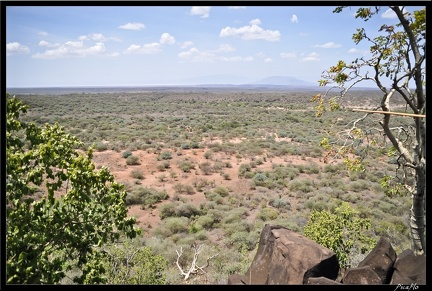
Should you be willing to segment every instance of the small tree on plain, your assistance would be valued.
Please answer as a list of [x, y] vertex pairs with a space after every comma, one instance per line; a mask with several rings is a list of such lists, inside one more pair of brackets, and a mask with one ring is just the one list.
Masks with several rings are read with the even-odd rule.
[[[320, 144], [327, 150], [327, 157], [344, 157], [346, 165], [352, 170], [365, 170], [362, 160], [367, 154], [367, 149], [376, 145], [384, 148], [386, 143], [380, 143], [379, 137], [385, 136], [385, 142], [390, 141], [389, 154], [394, 156], [397, 167], [394, 176], [387, 175], [380, 181], [388, 196], [407, 194], [412, 196], [412, 206], [410, 212], [410, 223], [412, 247], [415, 254], [422, 254], [426, 252], [426, 216], [425, 212], [426, 198], [426, 93], [425, 89], [426, 9], [409, 12], [402, 6], [389, 6], [387, 12], [392, 12], [400, 22], [396, 25], [383, 25], [377, 29], [379, 34], [373, 38], [361, 27], [352, 37], [355, 43], [370, 42], [370, 56], [358, 58], [350, 63], [341, 60], [322, 74], [323, 79], [319, 80], [321, 86], [333, 84], [323, 95], [319, 94], [312, 98], [312, 102], [317, 102], [317, 116], [321, 116], [327, 110], [334, 111], [343, 109], [343, 101], [349, 90], [358, 84], [365, 81], [373, 82], [382, 92], [382, 97], [373, 110], [365, 109], [364, 116], [353, 121], [351, 127], [340, 135], [332, 133], [329, 138], [324, 138]], [[367, 21], [382, 11], [382, 7], [359, 7], [354, 17]], [[379, 124], [381, 128], [362, 128], [362, 122], [376, 112], [383, 114]], [[395, 102], [396, 94], [403, 98], [405, 112], [396, 112]], [[407, 116], [405, 124], [395, 123], [397, 115]], [[339, 90], [339, 94], [332, 97], [329, 92], [333, 89]], [[340, 13], [347, 7], [337, 7], [333, 12]], [[361, 154], [358, 144], [367, 144]], [[386, 87], [385, 80], [390, 84]]]

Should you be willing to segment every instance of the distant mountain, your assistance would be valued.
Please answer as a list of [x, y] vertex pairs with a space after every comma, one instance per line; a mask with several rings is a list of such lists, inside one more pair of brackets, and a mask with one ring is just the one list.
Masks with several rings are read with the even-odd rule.
[[176, 82], [179, 84], [190, 85], [200, 85], [204, 84], [221, 85], [238, 85], [246, 83], [250, 83], [252, 81], [251, 78], [247, 78], [242, 76], [223, 74], [219, 74], [221, 75], [210, 75], [191, 78], [180, 79]]
[[254, 82], [249, 84], [260, 85], [272, 85], [293, 86], [317, 86], [318, 84], [313, 83], [298, 79], [293, 77], [287, 76], [272, 76]]
[[261, 86], [279, 86], [302, 87], [316, 87], [319, 85], [316, 83], [309, 82], [292, 77], [288, 76], [272, 76], [261, 79], [257, 81], [253, 81], [253, 79], [241, 76], [225, 74], [218, 75], [210, 75], [184, 79], [178, 80], [177, 84], [190, 85], [212, 85], [219, 86], [223, 85], [238, 86], [250, 86], [254, 87]]

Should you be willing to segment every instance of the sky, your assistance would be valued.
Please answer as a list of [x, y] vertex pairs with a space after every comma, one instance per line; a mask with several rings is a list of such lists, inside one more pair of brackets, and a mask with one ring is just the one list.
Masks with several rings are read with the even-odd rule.
[[[351, 38], [358, 28], [363, 28], [373, 36], [377, 36], [378, 30], [384, 23], [389, 25], [398, 23], [395, 14], [384, 8], [379, 15], [366, 22], [355, 18], [356, 7], [348, 8], [341, 13], [333, 13], [335, 6], [182, 6], [121, 6], [117, 4], [110, 6], [51, 6], [6, 6], [6, 87], [60, 87], [174, 85], [219, 84], [223, 83], [236, 84], [251, 83], [272, 76], [289, 76], [318, 85], [322, 73], [341, 60], [348, 62], [360, 57], [368, 55], [370, 44], [361, 42], [357, 46]], [[422, 8], [406, 6], [408, 12]]]

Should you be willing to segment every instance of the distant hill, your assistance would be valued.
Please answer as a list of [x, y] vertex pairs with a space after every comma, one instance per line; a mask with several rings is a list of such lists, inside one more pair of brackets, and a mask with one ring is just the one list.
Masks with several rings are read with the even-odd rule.
[[264, 85], [265, 86], [283, 86], [306, 87], [317, 87], [318, 83], [309, 82], [292, 77], [288, 76], [272, 76], [268, 77], [255, 81], [248, 78], [241, 76], [224, 74], [222, 75], [211, 75], [185, 79], [179, 80], [178, 84], [197, 85], [203, 85], [210, 86], [215, 85], [219, 86], [223, 85], [246, 86], [251, 86], [255, 87]]
[[225, 74], [221, 74], [219, 75], [210, 75], [202, 76], [191, 78], [180, 79], [173, 83], [187, 85], [238, 85], [252, 82], [251, 78], [248, 78], [241, 76]]
[[291, 86], [316, 86], [319, 84], [317, 83], [313, 83], [298, 79], [293, 77], [287, 76], [272, 76], [256, 81], [250, 84], [259, 85], [272, 85]]

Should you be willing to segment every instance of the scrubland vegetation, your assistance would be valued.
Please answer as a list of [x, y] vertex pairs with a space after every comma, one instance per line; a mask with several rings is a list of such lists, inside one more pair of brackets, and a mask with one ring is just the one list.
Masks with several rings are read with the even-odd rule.
[[[398, 253], [410, 247], [408, 219], [410, 197], [387, 198], [381, 188], [380, 182], [384, 175], [394, 172], [394, 162], [387, 154], [388, 148], [375, 149], [365, 160], [367, 172], [349, 172], [341, 160], [328, 163], [323, 162], [325, 151], [318, 145], [328, 130], [341, 131], [360, 113], [349, 110], [330, 112], [317, 119], [311, 97], [317, 92], [297, 91], [274, 92], [266, 91], [198, 92], [192, 90], [188, 92], [172, 92], [154, 91], [131, 93], [81, 93], [62, 95], [21, 95], [17, 97], [31, 107], [21, 120], [40, 124], [58, 122], [69, 133], [79, 138], [84, 144], [79, 150], [85, 150], [93, 144], [96, 152], [115, 152], [121, 154], [121, 161], [106, 161], [105, 165], [113, 169], [118, 165], [129, 174], [117, 181], [123, 184], [127, 192], [126, 203], [129, 207], [136, 205], [149, 212], [157, 210], [159, 222], [150, 228], [143, 223], [144, 234], [134, 240], [125, 240], [123, 248], [111, 246], [107, 251], [131, 258], [133, 248], [142, 250], [140, 258], [144, 259], [151, 251], [153, 266], [166, 266], [157, 272], [163, 272], [167, 284], [185, 284], [176, 261], [186, 270], [193, 260], [194, 252], [191, 246], [203, 245], [197, 265], [205, 265], [207, 258], [212, 257], [204, 273], [193, 274], [187, 281], [192, 284], [224, 284], [230, 274], [246, 272], [255, 254], [261, 231], [265, 224], [278, 224], [302, 234], [313, 212], [323, 210], [332, 212], [346, 201], [363, 219], [369, 219], [371, 226], [362, 234], [376, 241], [381, 236], [387, 237]], [[380, 91], [351, 91], [345, 108], [363, 106], [377, 99]], [[162, 283], [156, 280], [136, 281], [111, 274], [111, 283]], [[353, 245], [349, 263], [356, 264], [362, 257], [360, 245]], [[122, 271], [131, 277], [138, 276], [145, 267], [135, 260], [132, 272]], [[155, 176], [159, 186], [148, 185], [149, 176]], [[198, 161], [192, 157], [199, 152], [204, 160]], [[373, 125], [377, 119], [372, 118], [363, 121]], [[145, 167], [151, 163], [156, 167], [151, 171]], [[73, 277], [78, 270], [71, 270], [68, 277]], [[139, 150], [147, 153], [144, 158], [138, 154]], [[181, 258], [175, 251], [183, 248]], [[72, 283], [69, 279], [63, 279], [62, 284]], [[401, 124], [405, 117], [395, 117]], [[99, 160], [99, 167], [105, 164]]]

